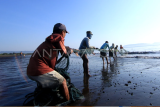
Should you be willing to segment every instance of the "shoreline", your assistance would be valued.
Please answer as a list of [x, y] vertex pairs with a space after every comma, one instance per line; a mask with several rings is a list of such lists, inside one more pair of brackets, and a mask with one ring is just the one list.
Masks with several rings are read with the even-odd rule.
[[4, 55], [0, 54], [0, 58], [5, 57], [10, 57], [19, 56], [23, 56], [24, 57], [24, 55], [26, 55], [25, 56], [28, 55], [33, 55], [29, 53], [30, 54], [23, 54], [23, 55], [13, 54], [9, 55], [9, 54]]
[[128, 54], [151, 54], [160, 53], [159, 51], [155, 52], [151, 51], [143, 51], [139, 52], [128, 52]]

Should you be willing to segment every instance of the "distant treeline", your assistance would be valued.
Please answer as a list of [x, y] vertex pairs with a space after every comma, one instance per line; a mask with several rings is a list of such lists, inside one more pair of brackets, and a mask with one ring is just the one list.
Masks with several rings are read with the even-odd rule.
[[150, 53], [154, 54], [152, 53], [157, 53], [159, 52], [148, 51], [146, 52], [128, 52], [128, 54], [152, 54]]
[[[4, 53], [0, 54], [1, 55], [20, 55], [20, 53], [16, 53], [12, 52], [14, 53]], [[32, 53], [22, 53], [22, 55], [32, 55]]]

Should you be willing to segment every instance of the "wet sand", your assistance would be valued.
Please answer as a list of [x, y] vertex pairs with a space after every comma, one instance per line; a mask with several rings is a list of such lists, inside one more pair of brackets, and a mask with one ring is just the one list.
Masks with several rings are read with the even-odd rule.
[[89, 66], [90, 74], [93, 76], [89, 78], [83, 76], [83, 72], [82, 63], [81, 59], [77, 60], [71, 60], [71, 66], [72, 66], [69, 71], [73, 82], [77, 88], [81, 90], [85, 97], [85, 99], [69, 104], [72, 106], [126, 106], [159, 106], [160, 104], [159, 100], [160, 90], [160, 60], [156, 59], [152, 59], [132, 58], [117, 58], [117, 60], [113, 61], [113, 65], [108, 65], [106, 64], [103, 66], [101, 59], [93, 59], [93, 57], [89, 59]]
[[[160, 104], [159, 100], [160, 90], [160, 60], [158, 59], [131, 58], [118, 58], [115, 62], [112, 58], [112, 66], [106, 64], [103, 66], [101, 57], [100, 59], [98, 54], [94, 56], [88, 56], [89, 60], [89, 70], [92, 77], [88, 78], [83, 76], [82, 58], [75, 56], [70, 56], [70, 66], [68, 72], [70, 73], [71, 81], [75, 86], [77, 88], [83, 93], [85, 99], [76, 101], [68, 106], [159, 106]], [[15, 58], [9, 57], [5, 59], [3, 57], [0, 61], [0, 66], [4, 66], [0, 70], [1, 71], [0, 78], [1, 83], [0, 86], [0, 106], [22, 106], [23, 103], [27, 94], [33, 92], [36, 86], [36, 83], [29, 79], [26, 75], [26, 71], [27, 65], [29, 61], [30, 55], [22, 58], [20, 57]], [[17, 65], [19, 65], [19, 69]]]

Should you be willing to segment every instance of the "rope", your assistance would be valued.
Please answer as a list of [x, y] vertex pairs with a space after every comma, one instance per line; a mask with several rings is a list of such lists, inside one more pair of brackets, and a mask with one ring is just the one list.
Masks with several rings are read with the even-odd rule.
[[124, 54], [128, 54], [129, 51], [128, 51], [124, 49], [119, 49], [121, 50], [115, 49], [108, 50], [104, 49], [100, 49], [96, 48], [97, 49], [90, 48], [86, 48], [88, 49], [79, 49], [81, 50], [73, 49], [74, 54], [75, 53], [86, 54], [91, 54], [96, 50], [102, 52], [107, 52], [111, 51], [114, 52], [114, 51], [119, 52], [119, 55], [120, 53], [122, 57]]

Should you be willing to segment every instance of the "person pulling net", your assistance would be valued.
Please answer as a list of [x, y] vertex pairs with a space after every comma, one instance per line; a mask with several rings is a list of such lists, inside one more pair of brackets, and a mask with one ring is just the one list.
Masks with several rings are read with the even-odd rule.
[[120, 47], [119, 53], [122, 57], [123, 56], [128, 54], [128, 51], [123, 48], [121, 44]]
[[[63, 99], [58, 101], [67, 101], [69, 102], [78, 99], [78, 97], [75, 97], [73, 98], [74, 95], [70, 93], [81, 93], [77, 90], [76, 92], [76, 88], [72, 88], [75, 86], [70, 82], [70, 78], [68, 75], [66, 71], [68, 70], [69, 64], [69, 57], [68, 55], [72, 53], [72, 51], [69, 47], [65, 47], [64, 44], [64, 39], [66, 35], [68, 32], [66, 29], [65, 25], [64, 25], [60, 23], [56, 23], [53, 29], [53, 33], [49, 36], [46, 39], [43, 43], [39, 45], [37, 49], [35, 50], [30, 59], [27, 68], [27, 76], [32, 80], [37, 82], [37, 87], [32, 95], [30, 95], [34, 97], [33, 101], [34, 105], [49, 105], [55, 98], [59, 98]], [[62, 56], [58, 62], [57, 60], [58, 56], [59, 52], [60, 52], [63, 57]], [[61, 60], [65, 57], [68, 59], [67, 62], [68, 63], [64, 63], [65, 60]], [[26, 95], [27, 99], [31, 96]], [[55, 103], [51, 105], [54, 105], [58, 103]], [[68, 53], [68, 49], [69, 51], [71, 53]], [[58, 68], [58, 63], [60, 64]], [[67, 65], [63, 67], [63, 65]], [[59, 95], [56, 93], [60, 93]], [[62, 61], [63, 63], [60, 63]], [[60, 97], [55, 97], [58, 96]]]

